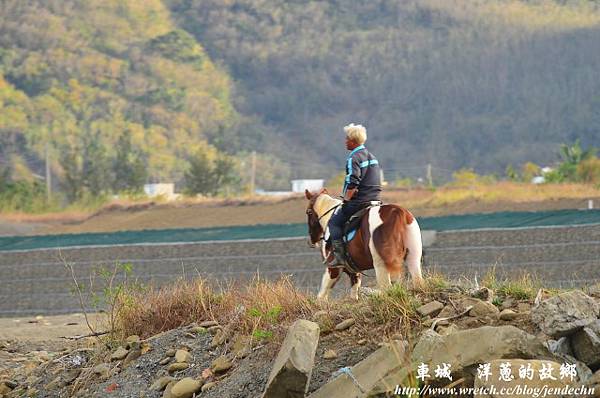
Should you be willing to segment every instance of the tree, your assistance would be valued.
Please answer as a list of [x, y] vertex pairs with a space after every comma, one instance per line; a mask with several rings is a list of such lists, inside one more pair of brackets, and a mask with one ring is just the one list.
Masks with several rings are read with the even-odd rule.
[[111, 172], [110, 161], [105, 147], [100, 138], [100, 134], [97, 132], [94, 134], [84, 135], [83, 140], [84, 145], [81, 175], [81, 181], [83, 185], [94, 198], [106, 193], [110, 188], [112, 177]]
[[201, 150], [189, 159], [189, 168], [185, 174], [185, 191], [189, 194], [201, 194], [209, 196], [214, 196], [225, 191], [239, 181], [239, 176], [236, 170], [236, 163], [233, 158], [219, 153], [213, 160], [205, 150]]
[[141, 191], [148, 177], [147, 166], [147, 158], [145, 153], [132, 145], [131, 134], [130, 130], [125, 130], [119, 138], [117, 143], [116, 154], [113, 164], [114, 181], [112, 187], [114, 192], [118, 192], [127, 191], [135, 193]]

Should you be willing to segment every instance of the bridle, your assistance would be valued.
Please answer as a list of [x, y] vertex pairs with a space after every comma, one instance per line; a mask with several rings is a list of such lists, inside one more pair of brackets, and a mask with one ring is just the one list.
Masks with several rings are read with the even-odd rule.
[[[324, 217], [339, 207], [343, 205], [341, 204], [337, 204], [328, 210], [322, 215], [320, 217], [319, 216], [317, 220], [320, 222], [323, 217]], [[311, 209], [310, 209], [311, 211], [313, 210]]]

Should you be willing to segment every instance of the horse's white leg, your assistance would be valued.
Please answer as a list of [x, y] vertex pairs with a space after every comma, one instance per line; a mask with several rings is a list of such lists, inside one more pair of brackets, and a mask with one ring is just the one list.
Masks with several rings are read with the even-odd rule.
[[406, 261], [407, 267], [412, 279], [413, 285], [415, 287], [421, 286], [423, 282], [421, 266], [422, 250], [422, 241], [420, 228], [415, 218], [412, 223], [407, 226], [406, 240], [405, 245], [408, 250]]
[[386, 266], [384, 261], [376, 249], [373, 236], [376, 229], [383, 224], [383, 222], [379, 214], [379, 207], [374, 207], [369, 212], [369, 228], [370, 232], [369, 247], [373, 262], [373, 266], [375, 271], [378, 288], [383, 291], [388, 289], [391, 285], [390, 274]]
[[351, 277], [352, 284], [351, 289], [351, 294], [350, 294], [353, 299], [358, 300], [359, 298], [359, 292], [361, 284], [361, 276], [360, 274], [356, 274], [352, 276]]
[[318, 300], [327, 300], [330, 291], [340, 277], [339, 271], [333, 278], [329, 269], [326, 269], [323, 275], [322, 280], [321, 287], [317, 297]]

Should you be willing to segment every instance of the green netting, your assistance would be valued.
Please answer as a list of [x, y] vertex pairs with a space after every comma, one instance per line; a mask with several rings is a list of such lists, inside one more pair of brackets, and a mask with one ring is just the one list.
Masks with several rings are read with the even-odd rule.
[[[307, 236], [307, 224], [281, 224], [279, 225], [264, 225], [186, 229], [127, 231], [111, 233], [95, 233], [37, 236], [0, 237], [0, 251], [37, 249], [62, 247], [154, 243], [196, 242], [209, 241], [255, 239], [266, 239], [288, 237], [302, 237]], [[506, 228], [550, 226], [594, 224], [600, 224], [600, 210], [560, 210], [540, 212], [506, 212], [486, 214], [455, 215], [451, 216], [422, 218], [418, 219], [421, 229], [442, 231], [453, 230], [496, 228]]]

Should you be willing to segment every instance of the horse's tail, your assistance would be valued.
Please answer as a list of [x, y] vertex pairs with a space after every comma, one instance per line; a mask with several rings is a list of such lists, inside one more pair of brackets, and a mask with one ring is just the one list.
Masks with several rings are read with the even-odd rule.
[[[408, 226], [414, 222], [414, 217], [409, 211], [399, 206], [393, 205], [388, 205], [381, 208], [381, 215], [384, 222], [381, 226], [374, 231], [374, 238], [389, 256], [385, 257], [392, 257], [403, 259], [407, 256], [407, 248], [406, 243], [409, 239], [409, 230]], [[392, 259], [386, 259], [389, 261]]]

